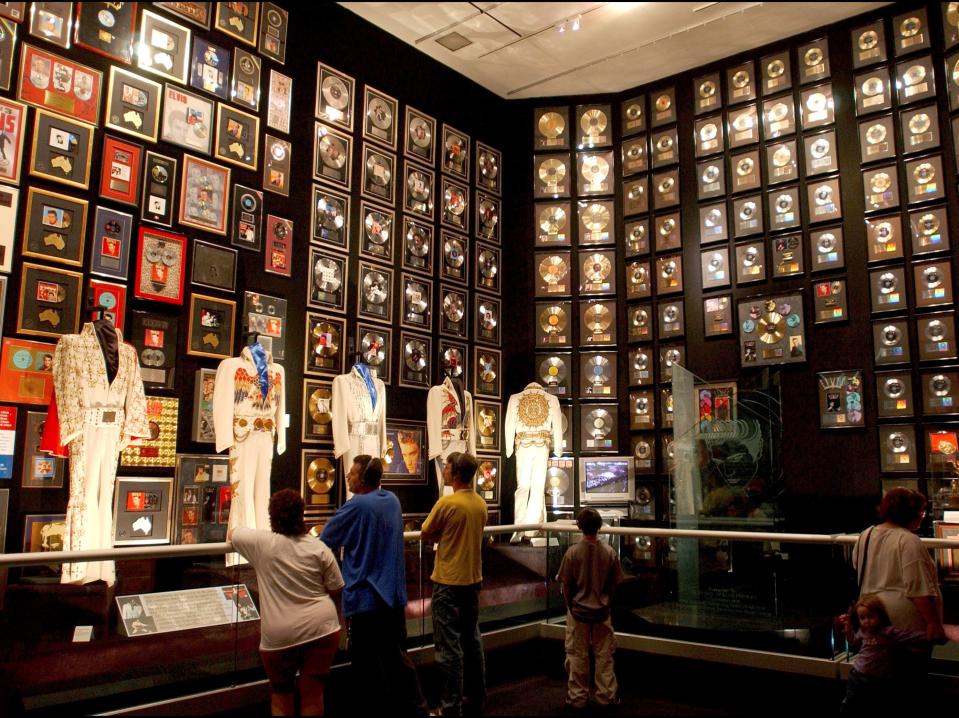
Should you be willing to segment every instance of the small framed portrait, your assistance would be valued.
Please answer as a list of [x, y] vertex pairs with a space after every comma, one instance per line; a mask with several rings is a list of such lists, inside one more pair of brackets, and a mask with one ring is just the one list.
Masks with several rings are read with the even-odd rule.
[[468, 135], [444, 123], [443, 128], [442, 142], [443, 146], [442, 171], [465, 180], [469, 179], [469, 159], [470, 139]]
[[155, 143], [158, 136], [159, 128], [161, 84], [111, 65], [108, 89], [105, 122], [106, 127]]
[[357, 336], [359, 344], [358, 351], [362, 353], [364, 358], [371, 369], [375, 371], [375, 375], [386, 384], [390, 384], [393, 337], [392, 330], [380, 326], [359, 324], [357, 328]]
[[258, 159], [259, 125], [259, 118], [219, 102], [217, 109], [217, 126], [214, 156], [218, 159], [255, 171]]
[[268, 214], [266, 221], [266, 230], [265, 234], [266, 244], [264, 255], [264, 272], [290, 277], [292, 272], [293, 228], [293, 222], [287, 219]]
[[400, 337], [399, 380], [399, 386], [424, 389], [429, 388], [432, 375], [432, 339], [428, 336], [421, 336], [402, 331]]
[[436, 129], [436, 119], [407, 105], [405, 119], [405, 137], [404, 151], [405, 155], [419, 160], [432, 166], [435, 161]]
[[162, 8], [167, 12], [176, 16], [194, 25], [206, 30], [210, 30], [212, 17], [212, 2], [156, 2], [154, 4]]
[[174, 477], [160, 478], [118, 477], [114, 500], [113, 523], [113, 546], [144, 545], [170, 544], [170, 532], [172, 520], [173, 492]]
[[404, 215], [403, 234], [402, 242], [403, 246], [402, 263], [403, 268], [432, 275], [434, 263], [434, 231], [431, 225], [408, 216]]
[[141, 205], [141, 219], [156, 224], [167, 227], [172, 227], [175, 204], [175, 184], [177, 173], [177, 162], [175, 158], [147, 151], [144, 166]]
[[204, 155], [210, 155], [213, 138], [214, 108], [215, 102], [171, 84], [167, 83], [164, 90], [164, 101], [160, 137], [164, 141]]
[[315, 116], [317, 120], [336, 125], [351, 132], [353, 128], [353, 112], [355, 88], [355, 80], [351, 77], [322, 63], [318, 63], [317, 72], [317, 81], [315, 105]]
[[331, 406], [332, 400], [331, 382], [312, 379], [304, 379], [303, 386], [303, 408], [302, 441], [312, 443], [333, 443]]
[[313, 176], [317, 181], [328, 183], [341, 188], [350, 189], [352, 173], [352, 138], [348, 135], [332, 128], [316, 123], [314, 135], [313, 164]]
[[233, 186], [232, 224], [231, 245], [253, 251], [260, 251], [262, 244], [263, 216], [263, 192], [237, 184]]
[[357, 312], [359, 316], [389, 324], [392, 322], [393, 288], [393, 279], [394, 273], [392, 269], [360, 261], [357, 285], [358, 297]]
[[31, 9], [29, 27], [29, 34], [66, 49], [70, 49], [72, 32], [72, 18], [73, 2], [33, 2]]
[[402, 275], [401, 290], [402, 314], [400, 322], [401, 326], [423, 330], [428, 332], [432, 330], [432, 281], [424, 278], [404, 273]]
[[259, 110], [262, 63], [261, 58], [236, 46], [234, 53], [231, 82], [231, 98], [233, 102], [244, 106], [255, 111]]
[[287, 299], [275, 297], [257, 292], [246, 291], [244, 295], [244, 307], [240, 325], [250, 332], [255, 332], [259, 334], [257, 340], [265, 349], [273, 354], [274, 360], [283, 360], [285, 356], [285, 340], [287, 320]]
[[476, 146], [476, 163], [475, 182], [476, 186], [499, 196], [502, 191], [501, 169], [502, 163], [502, 152], [477, 141]]
[[231, 173], [230, 169], [187, 154], [184, 154], [180, 194], [179, 223], [221, 235], [225, 235], [228, 213], [230, 177]]
[[53, 337], [76, 333], [79, 329], [83, 275], [80, 273], [24, 262], [22, 266], [19, 307], [16, 332], [24, 334]]
[[426, 485], [428, 481], [428, 469], [430, 462], [427, 457], [426, 444], [426, 429], [425, 422], [407, 421], [388, 419], [386, 429], [387, 436], [382, 481], [384, 485]]
[[361, 171], [361, 191], [363, 196], [391, 205], [394, 204], [396, 180], [396, 158], [392, 153], [384, 152], [377, 146], [364, 143]]
[[143, 70], [186, 85], [190, 59], [190, 46], [192, 31], [188, 28], [173, 22], [145, 8], [141, 15], [141, 23], [136, 56], [138, 67]]
[[[29, 171], [31, 175], [79, 188], [85, 189], [89, 188], [89, 181], [94, 130], [92, 126], [73, 121], [60, 115], [56, 115], [38, 109], [35, 114], [33, 144]], [[10, 103], [20, 107], [19, 120], [12, 108], [7, 108], [8, 100], [0, 102], [0, 118], [3, 122], [4, 134], [15, 144], [10, 148], [13, 161], [7, 160], [5, 165], [0, 159], [0, 173], [12, 170], [18, 172], [21, 159], [23, 137], [22, 124], [26, 108], [18, 103]], [[12, 132], [7, 132], [6, 128], [11, 125]], [[12, 179], [19, 179], [17, 174]]]
[[469, 191], [467, 187], [445, 176], [441, 180], [441, 198], [442, 205], [440, 219], [441, 223], [453, 229], [463, 232], [467, 232], [469, 227]]
[[81, 2], [77, 4], [74, 32], [74, 45], [84, 48], [127, 65], [132, 65], [135, 28], [136, 24], [136, 6], [131, 3], [107, 3]]
[[[227, 3], [215, 3], [216, 9], [214, 28], [223, 33], [250, 46], [256, 47], [260, 2], [231, 2]], [[176, 3], [180, 5], [185, 3]]]
[[281, 64], [285, 64], [285, 59], [287, 47], [288, 17], [287, 11], [275, 4], [267, 2], [263, 5], [259, 34], [258, 52]]
[[307, 311], [306, 316], [304, 362], [304, 370], [305, 374], [338, 375], [343, 372], [345, 360], [346, 319]]
[[[18, 99], [29, 104], [52, 111], [95, 126], [99, 126], [99, 112], [102, 87], [102, 72], [28, 45], [24, 44], [21, 53], [20, 76], [18, 86]], [[62, 84], [59, 77], [72, 77], [72, 83]], [[54, 77], [54, 67], [58, 73]]]
[[191, 283], [198, 286], [234, 293], [236, 287], [236, 271], [238, 254], [237, 250], [219, 246], [199, 240], [194, 240], [193, 247], [193, 259], [191, 275]]
[[[474, 360], [473, 393], [477, 396], [495, 398], [501, 398], [502, 353], [498, 350], [474, 345]], [[474, 409], [477, 404], [474, 400]]]
[[391, 209], [371, 204], [365, 201], [361, 203], [360, 215], [362, 228], [359, 251], [360, 256], [364, 256], [385, 261], [391, 265], [394, 255], [395, 212]]
[[350, 197], [329, 190], [324, 187], [313, 185], [311, 232], [311, 242], [328, 245], [340, 250], [346, 250], [348, 246], [348, 240], [350, 232]]
[[82, 266], [88, 204], [86, 200], [60, 195], [37, 188], [31, 187], [28, 194], [27, 206], [23, 237], [23, 256], [42, 258], [74, 266]]
[[188, 355], [224, 359], [233, 356], [233, 349], [236, 302], [193, 293], [190, 300], [190, 313], [187, 351]]
[[308, 280], [308, 288], [307, 303], [311, 306], [341, 313], [346, 313], [346, 296], [348, 272], [348, 257], [334, 254], [323, 251], [319, 248], [311, 246], [309, 257], [310, 274]]
[[367, 85], [364, 90], [364, 115], [363, 138], [382, 143], [392, 150], [396, 151], [397, 137], [398, 103], [396, 99]]
[[66, 459], [51, 455], [40, 450], [40, 445], [48, 412], [27, 411], [26, 418], [21, 487], [26, 488], [63, 488]]
[[[127, 289], [126, 285], [103, 281], [91, 278], [89, 282], [86, 305], [103, 310], [102, 318], [109, 320], [119, 331], [125, 331], [125, 320]], [[98, 318], [99, 312], [94, 312], [90, 315], [93, 320]]]
[[231, 60], [229, 51], [198, 36], [194, 40], [192, 56], [190, 79], [190, 86], [208, 93], [224, 101], [229, 100], [230, 82], [230, 68]]
[[[25, 105], [5, 98], [0, 98], [0, 124], [9, 143], [9, 151], [5, 146], [0, 161], [0, 182], [19, 184], [23, 152], [24, 136], [27, 114], [27, 109]], [[42, 141], [35, 128], [34, 142], [39, 145]], [[89, 135], [93, 134], [91, 128]]]
[[477, 400], [473, 402], [474, 412], [474, 424], [477, 434], [477, 451], [498, 454], [501, 448], [501, 430], [502, 408], [499, 403], [489, 401]]
[[416, 164], [406, 161], [404, 165], [404, 210], [432, 220], [434, 216], [434, 199], [435, 173], [431, 170]]
[[136, 205], [138, 201], [141, 164], [144, 150], [141, 145], [124, 141], [114, 137], [106, 136], [103, 145], [103, 155], [101, 165], [100, 196], [125, 204]]
[[186, 236], [148, 227], [140, 226], [138, 234], [138, 252], [134, 297], [178, 305], [183, 305], [183, 295], [186, 259]]
[[264, 190], [286, 197], [290, 196], [292, 144], [288, 141], [266, 134], [262, 184]]

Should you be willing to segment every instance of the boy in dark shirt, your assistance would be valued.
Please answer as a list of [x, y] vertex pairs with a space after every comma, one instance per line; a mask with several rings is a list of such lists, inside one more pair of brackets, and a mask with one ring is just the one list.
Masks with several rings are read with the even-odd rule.
[[624, 579], [618, 554], [608, 545], [596, 539], [603, 520], [595, 509], [585, 508], [577, 516], [577, 524], [584, 536], [566, 552], [560, 566], [558, 576], [567, 608], [566, 637], [566, 668], [569, 675], [567, 703], [572, 708], [583, 709], [587, 707], [590, 690], [590, 672], [589, 655], [591, 647], [595, 658], [595, 685], [594, 700], [600, 707], [619, 704], [613, 661], [615, 642], [610, 616], [610, 605], [616, 585]]

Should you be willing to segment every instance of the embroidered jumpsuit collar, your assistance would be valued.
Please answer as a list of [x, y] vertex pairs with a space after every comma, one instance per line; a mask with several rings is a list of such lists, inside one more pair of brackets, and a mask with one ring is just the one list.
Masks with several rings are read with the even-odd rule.
[[[96, 332], [96, 328], [92, 322], [85, 322], [80, 334], [89, 338], [93, 338], [99, 342]], [[113, 327], [119, 343], [123, 343], [123, 336], [121, 330], [115, 327]]]

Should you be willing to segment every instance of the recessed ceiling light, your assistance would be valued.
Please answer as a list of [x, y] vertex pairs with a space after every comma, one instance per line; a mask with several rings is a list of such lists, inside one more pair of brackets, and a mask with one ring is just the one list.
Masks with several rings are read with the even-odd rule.
[[455, 52], [473, 43], [471, 40], [459, 33], [455, 31], [436, 39], [436, 42], [453, 52]]

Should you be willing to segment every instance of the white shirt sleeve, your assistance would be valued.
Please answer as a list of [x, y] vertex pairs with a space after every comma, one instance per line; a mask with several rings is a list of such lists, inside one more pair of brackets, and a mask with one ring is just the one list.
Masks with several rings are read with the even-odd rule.
[[504, 428], [504, 442], [507, 458], [512, 456], [514, 448], [515, 435], [518, 406], [518, 399], [519, 395], [515, 394], [509, 398], [505, 419]]
[[440, 386], [430, 387], [427, 398], [427, 446], [428, 458], [432, 460], [441, 454], [442, 450], [442, 405], [444, 388]]
[[276, 433], [276, 450], [278, 455], [284, 454], [286, 447], [285, 396], [286, 383], [285, 372], [284, 367], [274, 362], [273, 367], [279, 378], [279, 385], [275, 393], [275, 398], [276, 406], [274, 418], [274, 425]]
[[563, 453], [563, 428], [562, 424], [563, 420], [562, 411], [558, 399], [552, 395], [548, 396], [552, 426], [553, 442], [553, 455], [559, 458]]
[[218, 366], [215, 379], [213, 399], [213, 416], [216, 441], [215, 448], [218, 453], [233, 446], [234, 442], [233, 426], [234, 414], [234, 397], [235, 391], [233, 366], [235, 362], [232, 358], [222, 360]]
[[332, 419], [332, 427], [334, 442], [334, 454], [337, 459], [347, 452], [350, 446], [349, 435], [349, 421], [348, 392], [343, 385], [348, 379], [344, 374], [335, 378], [332, 383], [331, 411]]
[[476, 453], [476, 435], [474, 418], [473, 413], [473, 405], [472, 396], [469, 391], [464, 390], [464, 400], [465, 404], [464, 415], [464, 426], [468, 428], [468, 452], [475, 457]]

